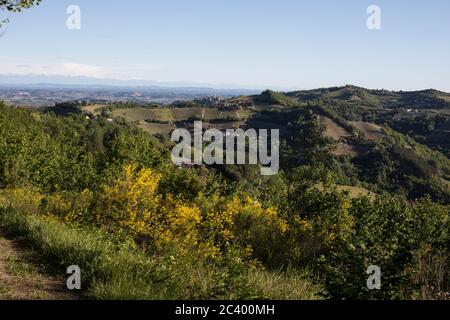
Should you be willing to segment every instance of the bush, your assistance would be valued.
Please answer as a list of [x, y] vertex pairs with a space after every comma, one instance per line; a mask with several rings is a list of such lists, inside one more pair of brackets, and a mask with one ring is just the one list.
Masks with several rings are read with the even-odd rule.
[[[65, 274], [67, 266], [78, 265], [82, 272], [82, 285], [84, 297], [94, 299], [247, 299], [315, 299], [322, 289], [304, 280], [304, 276], [292, 273], [288, 275], [268, 272], [261, 269], [248, 268], [239, 249], [229, 247], [221, 260], [215, 264], [210, 264], [200, 257], [193, 255], [189, 256], [179, 255], [176, 246], [168, 247], [164, 254], [150, 255], [139, 249], [132, 243], [98, 230], [90, 230], [71, 227], [48, 217], [42, 217], [20, 213], [11, 209], [0, 208], [0, 230], [16, 237], [20, 237], [36, 250], [43, 262], [51, 264], [57, 274]], [[286, 291], [280, 289], [292, 284], [292, 278], [299, 287], [294, 291]], [[270, 283], [278, 283], [272, 291]]]
[[[427, 199], [414, 204], [395, 198], [379, 198], [373, 202], [368, 198], [354, 199], [352, 205], [349, 209], [355, 220], [355, 224], [349, 237], [337, 237], [334, 243], [329, 245], [329, 252], [322, 257], [322, 264], [325, 283], [328, 291], [332, 297], [350, 299], [397, 299], [404, 298], [409, 299], [416, 296], [426, 283], [417, 282], [417, 273], [421, 268], [417, 265], [424, 248], [430, 248], [433, 257], [448, 250], [449, 222], [448, 211], [443, 207], [433, 203]], [[366, 286], [367, 275], [365, 270], [372, 265], [380, 266], [382, 273], [382, 285], [381, 290], [369, 290]]]

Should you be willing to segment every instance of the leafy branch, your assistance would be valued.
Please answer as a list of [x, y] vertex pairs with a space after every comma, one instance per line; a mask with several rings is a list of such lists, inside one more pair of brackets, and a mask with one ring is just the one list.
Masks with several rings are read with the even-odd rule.
[[[0, 0], [0, 9], [1, 11], [5, 11], [11, 13], [15, 13], [22, 12], [23, 10], [31, 8], [32, 6], [39, 5], [42, 0]], [[9, 22], [9, 18], [1, 20], [0, 21], [0, 29], [7, 23]]]

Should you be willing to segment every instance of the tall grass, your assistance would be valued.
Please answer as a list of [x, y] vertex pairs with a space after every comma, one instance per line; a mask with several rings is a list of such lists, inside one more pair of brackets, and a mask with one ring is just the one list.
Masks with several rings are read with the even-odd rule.
[[193, 256], [178, 256], [169, 250], [163, 255], [149, 255], [132, 244], [120, 241], [113, 236], [98, 230], [89, 230], [73, 227], [45, 217], [21, 213], [10, 208], [0, 208], [0, 231], [21, 239], [38, 252], [43, 260], [54, 268], [57, 273], [64, 274], [68, 266], [77, 265], [81, 268], [84, 297], [92, 299], [170, 299], [316, 299], [320, 291], [319, 287], [304, 279], [303, 275], [296, 273], [271, 272], [257, 269], [239, 268], [239, 264], [232, 264], [218, 267], [210, 266]]

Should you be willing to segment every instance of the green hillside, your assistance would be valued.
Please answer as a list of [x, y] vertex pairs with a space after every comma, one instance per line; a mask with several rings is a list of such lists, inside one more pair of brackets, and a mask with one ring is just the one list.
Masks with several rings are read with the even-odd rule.
[[[440, 149], [399, 131], [387, 123], [388, 115], [405, 118], [411, 113], [396, 106], [374, 106], [375, 97], [381, 101], [379, 92], [352, 87], [290, 93], [265, 92], [260, 96], [235, 98], [210, 106], [196, 102], [166, 106], [152, 105], [113, 104], [83, 111], [77, 106], [67, 106], [58, 114], [0, 106], [0, 233], [25, 239], [39, 252], [41, 263], [63, 273], [66, 261], [75, 261], [90, 272], [84, 279], [85, 297], [100, 299], [132, 298], [143, 299], [440, 299], [447, 295], [449, 279], [448, 267], [449, 248], [450, 160]], [[262, 177], [257, 166], [241, 166], [223, 165], [177, 168], [169, 158], [172, 143], [167, 139], [175, 127], [188, 127], [198, 118], [211, 127], [278, 128], [281, 134], [281, 172], [276, 176]], [[382, 290], [370, 291], [366, 286], [368, 264], [382, 266], [384, 283]], [[431, 91], [427, 97], [438, 102], [421, 109], [425, 116], [439, 108], [440, 94]], [[235, 115], [236, 119], [221, 117], [221, 113]], [[159, 126], [159, 131], [145, 125]]]
[[[191, 128], [194, 120], [202, 120], [205, 127], [223, 129], [234, 128], [279, 129], [284, 139], [297, 134], [291, 120], [301, 117], [319, 117], [324, 136], [330, 140], [322, 142], [329, 144], [331, 157], [325, 161], [328, 168], [334, 171], [340, 185], [365, 188], [377, 193], [393, 193], [414, 200], [419, 197], [429, 196], [442, 203], [448, 204], [450, 200], [448, 187], [449, 171], [448, 158], [450, 143], [447, 134], [450, 127], [450, 116], [444, 113], [450, 109], [445, 103], [448, 94], [432, 90], [413, 92], [394, 92], [382, 90], [369, 90], [353, 86], [284, 93], [267, 90], [258, 96], [242, 97], [226, 100], [219, 103], [182, 102], [167, 106], [151, 105], [147, 106], [114, 104], [103, 107], [104, 118], [113, 118], [133, 124], [151, 135], [158, 136], [163, 142], [168, 141], [171, 133], [177, 127]], [[255, 168], [247, 168], [219, 167], [214, 169], [237, 180], [254, 175]], [[375, 166], [374, 160], [378, 158], [384, 159]], [[244, 183], [250, 183], [248, 179], [244, 179]]]

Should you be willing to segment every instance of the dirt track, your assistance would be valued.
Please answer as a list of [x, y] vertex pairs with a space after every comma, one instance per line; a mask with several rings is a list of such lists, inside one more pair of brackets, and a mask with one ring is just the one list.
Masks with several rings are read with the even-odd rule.
[[65, 281], [63, 278], [59, 279], [55, 277], [43, 274], [40, 269], [41, 269], [37, 263], [32, 263], [32, 252], [22, 246], [16, 241], [6, 239], [0, 236], [0, 300], [73, 300], [75, 296], [65, 289]]

